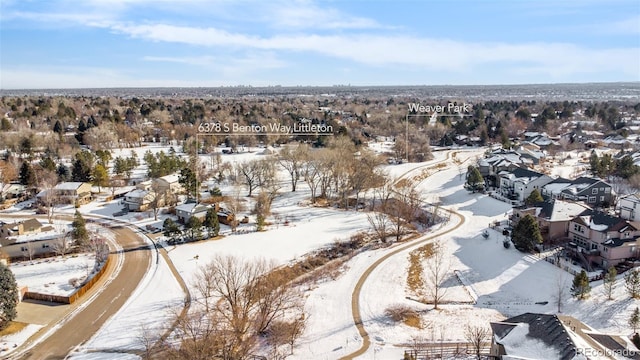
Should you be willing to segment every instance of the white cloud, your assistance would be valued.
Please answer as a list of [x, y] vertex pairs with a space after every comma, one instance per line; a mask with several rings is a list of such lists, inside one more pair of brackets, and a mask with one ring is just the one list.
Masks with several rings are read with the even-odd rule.
[[458, 72], [472, 71], [486, 64], [516, 65], [534, 68], [548, 68], [547, 74], [561, 74], [565, 75], [613, 71], [625, 74], [632, 80], [637, 80], [640, 61], [640, 48], [631, 48], [589, 49], [571, 44], [559, 43], [531, 43], [519, 44], [497, 43], [476, 43], [398, 35], [324, 35], [310, 34], [263, 37], [229, 32], [214, 28], [183, 27], [163, 24], [135, 25], [112, 25], [113, 30], [133, 37], [147, 40], [197, 45], [205, 47], [230, 47], [236, 49], [255, 49], [269, 51], [309, 52], [374, 66], [409, 66], [421, 69]]

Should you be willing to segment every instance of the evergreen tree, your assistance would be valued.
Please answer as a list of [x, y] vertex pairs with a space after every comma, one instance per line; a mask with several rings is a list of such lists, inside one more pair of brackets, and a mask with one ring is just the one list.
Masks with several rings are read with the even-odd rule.
[[533, 251], [536, 245], [541, 244], [543, 240], [536, 220], [531, 214], [527, 214], [518, 221], [512, 232], [512, 241], [517, 249], [521, 251], [528, 252]]
[[534, 189], [527, 198], [526, 200], [526, 204], [531, 205], [544, 201], [544, 200], [538, 189]]
[[101, 192], [101, 187], [108, 186], [109, 182], [109, 177], [107, 171], [104, 166], [100, 164], [96, 164], [92, 172], [92, 184], [99, 187], [99, 192]]
[[180, 231], [178, 224], [177, 224], [170, 218], [168, 218], [164, 220], [163, 225], [163, 232], [164, 236], [168, 237], [170, 242], [175, 242], [178, 235], [179, 235]]
[[571, 292], [573, 296], [577, 297], [581, 300], [585, 299], [588, 295], [590, 293], [591, 289], [588, 276], [584, 269], [574, 277], [573, 283], [571, 288]]
[[4, 329], [17, 317], [17, 307], [19, 295], [16, 281], [14, 276], [9, 267], [0, 262], [0, 330]]
[[626, 273], [624, 277], [625, 281], [625, 286], [630, 296], [634, 299], [640, 298], [640, 270], [631, 269]]
[[36, 181], [35, 174], [30, 163], [28, 161], [24, 161], [21, 166], [20, 171], [19, 177], [20, 181], [20, 184], [24, 185], [28, 187], [32, 187], [35, 185]]
[[633, 329], [633, 333], [636, 334], [637, 330], [640, 325], [640, 310], [637, 306], [634, 311], [632, 313], [628, 321], [629, 326]]
[[40, 162], [40, 166], [44, 169], [51, 171], [55, 171], [56, 169], [56, 165], [54, 161], [52, 160], [50, 156], [49, 156], [42, 158]]
[[216, 210], [213, 208], [207, 209], [207, 211], [203, 225], [207, 229], [207, 233], [209, 238], [217, 236], [219, 234], [220, 226]]
[[198, 218], [195, 216], [191, 216], [185, 225], [186, 228], [189, 232], [191, 241], [200, 240], [202, 236], [201, 231], [202, 225], [202, 221]]
[[91, 173], [94, 166], [95, 158], [93, 154], [88, 151], [84, 150], [79, 152], [75, 154], [75, 159], [72, 166], [72, 180], [78, 182], [87, 182], [91, 181]]
[[603, 283], [605, 294], [606, 294], [608, 299], [610, 300], [614, 299], [612, 297], [613, 290], [615, 289], [617, 272], [615, 268], [616, 267], [611, 266], [608, 270], [603, 279]]
[[186, 167], [181, 170], [179, 177], [179, 183], [183, 186], [187, 193], [189, 197], [195, 198], [197, 189], [196, 188], [197, 181], [195, 172], [190, 168]]
[[467, 188], [475, 192], [478, 190], [483, 188], [484, 180], [478, 168], [474, 166], [469, 166], [467, 172], [467, 177], [466, 182]]
[[64, 133], [64, 129], [60, 120], [56, 120], [55, 125], [54, 123], [53, 131], [58, 134], [61, 135], [65, 134]]
[[69, 169], [66, 165], [62, 164], [59, 164], [56, 170], [56, 172], [58, 176], [58, 182], [65, 182], [70, 180], [71, 179], [71, 175]]
[[82, 248], [89, 244], [89, 234], [86, 228], [86, 222], [80, 213], [76, 210], [72, 224], [72, 236], [75, 241], [77, 246]]

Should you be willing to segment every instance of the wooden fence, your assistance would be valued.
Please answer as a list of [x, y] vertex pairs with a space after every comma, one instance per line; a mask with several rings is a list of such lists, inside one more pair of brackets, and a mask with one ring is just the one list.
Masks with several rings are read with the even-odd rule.
[[107, 258], [101, 269], [88, 281], [79, 288], [72, 294], [68, 296], [64, 296], [47, 294], [43, 294], [29, 291], [24, 294], [23, 299], [28, 299], [59, 303], [66, 304], [72, 304], [88, 291], [92, 288], [92, 287], [102, 276], [106, 271], [106, 270], [109, 265], [111, 257], [107, 257]]

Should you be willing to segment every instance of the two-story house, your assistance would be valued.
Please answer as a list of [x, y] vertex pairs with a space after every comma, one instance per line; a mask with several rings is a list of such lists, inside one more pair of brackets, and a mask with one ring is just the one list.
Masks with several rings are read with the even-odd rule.
[[523, 168], [519, 167], [514, 169], [510, 172], [503, 172], [499, 174], [499, 191], [501, 195], [522, 204], [534, 189], [541, 191], [542, 187], [553, 180], [552, 178], [547, 175]]
[[177, 194], [183, 191], [183, 187], [179, 182], [179, 174], [171, 174], [161, 177], [157, 178], [153, 180], [153, 187], [160, 193], [164, 191], [168, 191], [173, 194]]
[[544, 244], [554, 244], [566, 240], [569, 227], [569, 222], [577, 216], [590, 209], [589, 207], [581, 203], [552, 199], [546, 199], [548, 200], [530, 205], [524, 205], [514, 208], [510, 218], [513, 227], [523, 217], [528, 214], [534, 216], [537, 220]]
[[126, 208], [130, 211], [147, 211], [155, 197], [155, 194], [149, 190], [136, 189], [127, 193], [124, 198], [124, 204]]
[[56, 185], [55, 188], [44, 190], [37, 195], [36, 200], [40, 203], [47, 205], [48, 201], [55, 204], [74, 204], [78, 206], [88, 203], [92, 200], [91, 185], [90, 183], [80, 182], [63, 182]]
[[588, 268], [595, 264], [605, 269], [618, 264], [628, 259], [637, 257], [640, 244], [640, 223], [631, 221], [596, 210], [587, 210], [569, 222], [568, 236], [570, 240], [567, 250], [582, 259], [586, 259]]
[[588, 177], [580, 177], [576, 179], [569, 181], [565, 179], [557, 179], [543, 186], [541, 194], [545, 197], [549, 197], [559, 199], [563, 199], [583, 202], [593, 207], [608, 207], [615, 203], [615, 194], [611, 186], [602, 180]]
[[620, 217], [632, 221], [640, 221], [640, 193], [635, 193], [618, 198], [618, 206]]

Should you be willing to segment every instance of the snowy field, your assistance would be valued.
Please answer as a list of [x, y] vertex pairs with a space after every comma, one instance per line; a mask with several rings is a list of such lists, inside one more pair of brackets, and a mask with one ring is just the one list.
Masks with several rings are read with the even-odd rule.
[[79, 279], [81, 282], [95, 274], [94, 269], [96, 263], [95, 258], [95, 254], [82, 253], [63, 256], [59, 256], [31, 261], [23, 261], [10, 264], [10, 268], [14, 274], [19, 287], [27, 286], [29, 291], [44, 294], [62, 296], [69, 296], [74, 293], [77, 289], [70, 283], [72, 279]]

